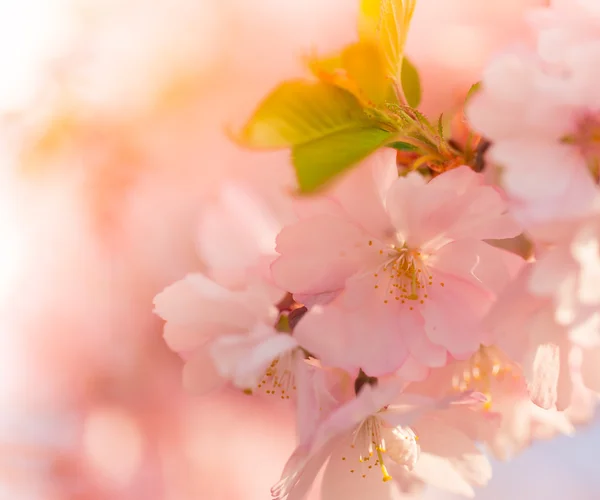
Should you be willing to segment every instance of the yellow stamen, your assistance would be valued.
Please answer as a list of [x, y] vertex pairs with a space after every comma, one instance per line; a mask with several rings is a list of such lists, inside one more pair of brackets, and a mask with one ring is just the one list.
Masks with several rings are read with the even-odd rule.
[[384, 464], [383, 454], [381, 449], [382, 448], [378, 447], [376, 449], [379, 460], [379, 464], [383, 475], [383, 482], [387, 482], [391, 480], [392, 478], [389, 474]]

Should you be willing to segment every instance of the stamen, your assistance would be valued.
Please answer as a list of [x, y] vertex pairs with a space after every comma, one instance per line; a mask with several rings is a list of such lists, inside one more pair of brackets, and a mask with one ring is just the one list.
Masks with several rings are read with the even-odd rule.
[[379, 461], [379, 463], [383, 476], [383, 482], [387, 482], [391, 480], [392, 478], [389, 474], [385, 465], [384, 464], [383, 454], [381, 449], [378, 446], [376, 449]]
[[[385, 297], [382, 301], [387, 305], [392, 297], [404, 304], [406, 300], [415, 301], [422, 305], [429, 296], [426, 292], [427, 287], [433, 285], [433, 278], [426, 265], [426, 257], [420, 251], [408, 248], [404, 246], [389, 245], [387, 249], [387, 258], [373, 274], [376, 281], [374, 285], [375, 289], [383, 288]], [[379, 249], [379, 255], [385, 255], [386, 251]]]
[[296, 390], [295, 381], [292, 364], [292, 353], [286, 353], [281, 356], [274, 359], [267, 369], [260, 383], [258, 384], [257, 389], [264, 390], [265, 393], [272, 396], [279, 393], [280, 399], [285, 400], [290, 399], [290, 393]]
[[499, 350], [493, 347], [481, 346], [479, 350], [466, 363], [466, 367], [462, 363], [458, 373], [455, 373], [452, 378], [452, 388], [457, 391], [474, 390], [480, 392], [486, 396], [487, 400], [483, 405], [484, 411], [488, 411], [492, 410], [494, 385], [504, 380], [505, 374], [511, 373], [513, 369], [512, 365]]

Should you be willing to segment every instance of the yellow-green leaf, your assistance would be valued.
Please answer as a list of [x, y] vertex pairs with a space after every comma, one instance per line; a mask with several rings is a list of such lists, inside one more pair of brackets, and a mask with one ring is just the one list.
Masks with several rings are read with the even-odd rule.
[[394, 133], [389, 131], [374, 127], [355, 127], [292, 148], [292, 158], [301, 192], [308, 193], [314, 191], [327, 183], [337, 175], [351, 167], [372, 153], [392, 140]]
[[416, 4], [416, 0], [361, 0], [359, 20], [358, 24], [359, 36], [360, 40], [375, 39], [380, 44], [383, 51], [387, 76], [399, 83], [401, 78], [402, 61], [409, 27]]
[[383, 55], [378, 44], [371, 41], [360, 41], [347, 47], [343, 52], [341, 58], [343, 67], [349, 79], [356, 84], [357, 90], [361, 97], [376, 105], [382, 104], [388, 94], [388, 90], [391, 82], [387, 77]]
[[283, 148], [302, 144], [333, 134], [368, 124], [369, 120], [357, 99], [350, 92], [323, 82], [313, 82], [302, 80], [286, 81], [278, 87], [263, 101], [237, 137], [238, 141], [247, 146], [271, 149]]
[[358, 31], [360, 40], [373, 39], [378, 39], [378, 29], [380, 22], [382, 4], [382, 0], [361, 0], [358, 21]]
[[420, 78], [416, 68], [409, 59], [405, 57], [401, 69], [401, 82], [404, 96], [407, 103], [412, 107], [416, 108], [419, 104], [421, 100], [421, 91]]
[[320, 57], [313, 55], [307, 58], [307, 66], [313, 74], [323, 82], [328, 83], [346, 90], [354, 95], [364, 107], [378, 106], [387, 101], [396, 102], [396, 96], [391, 81], [387, 76], [383, 55], [380, 45], [374, 40], [364, 40], [349, 45], [340, 53], [324, 57]]
[[482, 82], [477, 82], [471, 86], [468, 91], [465, 98], [465, 104], [478, 92], [480, 91], [482, 86]]
[[314, 53], [305, 58], [308, 68], [317, 78], [321, 78], [325, 74], [333, 74], [342, 69], [342, 62], [341, 53], [337, 53], [323, 57], [320, 57]]
[[416, 146], [400, 141], [389, 143], [388, 146], [399, 151], [407, 152], [415, 151], [417, 150]]

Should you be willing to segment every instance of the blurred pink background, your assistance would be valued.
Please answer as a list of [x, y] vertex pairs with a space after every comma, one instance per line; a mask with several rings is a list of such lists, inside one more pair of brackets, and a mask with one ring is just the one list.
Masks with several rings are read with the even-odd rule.
[[[357, 4], [354, 0], [155, 0], [28, 0], [0, 5], [0, 61], [4, 70], [0, 85], [0, 206], [0, 367], [0, 498], [13, 500], [122, 499], [167, 500], [210, 499], [266, 499], [295, 443], [291, 407], [227, 392], [201, 400], [184, 394], [180, 386], [181, 361], [163, 345], [160, 320], [152, 314], [152, 299], [165, 285], [202, 266], [195, 252], [197, 221], [203, 207], [215, 197], [221, 179], [251, 179], [284, 191], [293, 184], [286, 153], [257, 153], [240, 150], [227, 139], [224, 128], [240, 123], [269, 89], [282, 79], [302, 75], [301, 57], [314, 48], [326, 54], [353, 39]], [[419, 0], [407, 49], [422, 74], [426, 113], [455, 110], [490, 55], [514, 38], [527, 35], [520, 16], [524, 8], [543, 1]], [[600, 430], [593, 426], [576, 437], [539, 444], [510, 464], [497, 464], [492, 484], [476, 498], [600, 499], [600, 479], [594, 472], [593, 448], [600, 446]], [[427, 498], [450, 498], [432, 491]]]

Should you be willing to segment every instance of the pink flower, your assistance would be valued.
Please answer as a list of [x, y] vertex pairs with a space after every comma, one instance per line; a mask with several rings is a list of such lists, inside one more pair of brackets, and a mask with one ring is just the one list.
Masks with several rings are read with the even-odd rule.
[[324, 363], [354, 372], [361, 368], [371, 375], [378, 376], [400, 369], [410, 356], [423, 366], [444, 366], [448, 352], [458, 357], [469, 357], [486, 338], [478, 322], [522, 262], [519, 257], [491, 246], [480, 240], [505, 238], [519, 234], [519, 228], [507, 214], [505, 204], [499, 192], [483, 183], [483, 177], [464, 166], [445, 173], [428, 182], [415, 172], [399, 179], [394, 161], [381, 152], [344, 178], [330, 194], [301, 209], [299, 221], [284, 228], [276, 240], [280, 257], [271, 265], [274, 281], [301, 301], [320, 302], [334, 301], [323, 307], [315, 307], [300, 321], [296, 333], [300, 343]]
[[277, 331], [275, 327], [279, 315], [274, 298], [283, 296], [279, 291], [263, 283], [252, 284], [241, 290], [230, 290], [199, 274], [192, 274], [168, 287], [155, 298], [155, 312], [167, 321], [165, 328], [165, 339], [169, 346], [187, 359], [183, 374], [185, 385], [195, 392], [204, 393], [217, 387], [228, 379], [243, 390], [262, 390], [270, 394], [278, 394], [287, 399], [294, 388], [294, 374], [296, 365], [302, 361], [303, 355], [296, 350], [298, 343], [291, 335]]
[[545, 436], [557, 433], [571, 434], [574, 430], [568, 416], [554, 408], [544, 409], [533, 403], [521, 368], [497, 347], [481, 347], [469, 360], [463, 361], [454, 360], [443, 368], [432, 370], [427, 380], [409, 385], [405, 392], [423, 394], [436, 398], [447, 397], [458, 392], [476, 391], [485, 395], [487, 399], [483, 407], [472, 409], [469, 414], [458, 414], [454, 411], [447, 413], [446, 420], [451, 421], [474, 439], [484, 443], [496, 457], [503, 460], [523, 450], [538, 436]]
[[497, 344], [522, 371], [523, 377], [527, 382], [532, 401], [544, 408], [557, 408], [562, 410], [570, 404], [572, 388], [571, 371], [569, 365], [569, 358], [571, 347], [566, 329], [555, 321], [552, 301], [536, 296], [529, 291], [528, 284], [532, 275], [536, 270], [537, 263], [526, 266], [515, 280], [507, 287], [485, 319], [485, 323], [495, 334]]
[[306, 442], [315, 431], [321, 421], [344, 402], [353, 398], [355, 393], [355, 379], [348, 373], [340, 369], [323, 367], [319, 361], [313, 358], [309, 358], [296, 373], [296, 416], [297, 438], [300, 443]]
[[374, 387], [367, 383], [360, 389], [356, 397], [344, 403], [326, 417], [307, 441], [300, 444], [284, 468], [281, 481], [272, 489], [273, 498], [280, 500], [285, 498], [299, 500], [307, 495], [317, 474], [326, 462], [320, 498], [331, 499], [393, 498], [400, 491], [413, 491], [425, 482], [451, 491], [469, 496], [473, 495], [472, 484], [485, 484], [490, 476], [490, 465], [469, 438], [446, 423], [439, 411], [455, 404], [472, 404], [481, 400], [473, 396], [467, 395], [437, 400], [417, 395], [402, 395], [403, 381], [393, 378], [378, 382]]
[[[486, 158], [502, 167], [502, 182], [511, 200], [511, 207], [526, 227], [533, 228], [550, 220], [567, 218], [586, 214], [598, 193], [596, 186], [598, 178], [597, 164], [600, 157], [600, 150], [597, 137], [600, 126], [600, 92], [597, 85], [600, 50], [597, 43], [600, 24], [600, 15], [584, 11], [584, 2], [576, 2], [568, 6], [569, 13], [557, 7], [539, 11], [537, 47], [526, 47], [505, 52], [493, 59], [484, 72], [482, 90], [474, 96], [468, 108], [468, 115], [473, 128], [494, 143]], [[596, 22], [596, 37], [576, 35], [578, 25], [582, 32], [589, 34], [589, 24]]]
[[587, 217], [569, 222], [562, 227], [556, 228], [549, 242], [548, 249], [541, 252], [538, 260], [532, 270], [528, 285], [531, 292], [538, 296], [551, 298], [554, 306], [554, 318], [559, 324], [568, 328], [570, 339], [581, 346], [588, 346], [600, 345], [600, 294], [597, 287], [600, 276], [600, 215], [592, 214]]
[[168, 287], [155, 297], [155, 312], [167, 321], [164, 330], [166, 343], [187, 360], [184, 370], [184, 384], [196, 392], [204, 393], [229, 380], [236, 386], [247, 391], [261, 389], [272, 395], [277, 393], [286, 400], [295, 388], [294, 374], [304, 357], [290, 331], [289, 325], [277, 325], [281, 315], [277, 306], [287, 294], [269, 282], [268, 267], [275, 255], [275, 238], [282, 225], [281, 220], [291, 216], [291, 199], [268, 184], [260, 189], [229, 181], [222, 184], [218, 201], [208, 205], [202, 215], [198, 239], [199, 253], [207, 267], [208, 276], [198, 273], [189, 275]]

